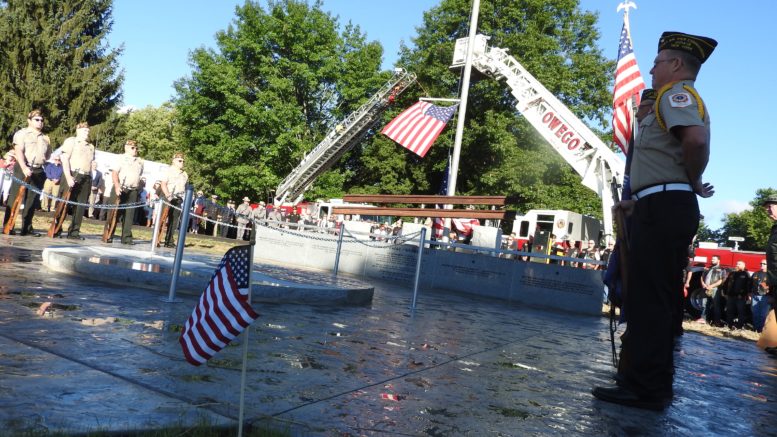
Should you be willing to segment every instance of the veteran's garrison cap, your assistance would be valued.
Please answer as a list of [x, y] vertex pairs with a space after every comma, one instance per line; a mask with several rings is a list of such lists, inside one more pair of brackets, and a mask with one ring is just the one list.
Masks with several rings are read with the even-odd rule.
[[765, 206], [773, 203], [777, 204], [777, 194], [773, 194], [773, 195], [768, 196], [762, 201], [762, 205]]
[[642, 91], [641, 99], [642, 101], [649, 100], [653, 100], [653, 101], [657, 99], [657, 92], [655, 89], [647, 88]]
[[714, 39], [702, 36], [698, 36], [679, 32], [668, 31], [663, 33], [659, 40], [658, 51], [667, 49], [684, 51], [697, 57], [703, 63], [709, 58], [718, 43]]

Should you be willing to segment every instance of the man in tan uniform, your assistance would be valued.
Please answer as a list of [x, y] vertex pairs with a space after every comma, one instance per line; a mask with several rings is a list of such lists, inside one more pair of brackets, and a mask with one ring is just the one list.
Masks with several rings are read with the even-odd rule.
[[[43, 166], [50, 156], [51, 150], [49, 137], [42, 133], [44, 118], [41, 111], [36, 109], [29, 113], [27, 119], [28, 127], [17, 131], [13, 137], [13, 142], [16, 161], [14, 168], [14, 176], [18, 179], [23, 180], [29, 176], [29, 184], [35, 187], [39, 190], [43, 189], [46, 178]], [[31, 235], [39, 238], [40, 234], [33, 232], [32, 225], [35, 207], [40, 195], [29, 188], [25, 193], [25, 197], [22, 203], [24, 209], [19, 211], [22, 219], [21, 235]], [[9, 221], [11, 208], [17, 196], [20, 185], [16, 182], [11, 188], [4, 217], [3, 226]], [[15, 234], [15, 230], [11, 229], [11, 235]]]
[[251, 220], [253, 211], [250, 205], [250, 200], [247, 196], [242, 199], [243, 203], [237, 207], [236, 212], [238, 228], [237, 229], [236, 240], [244, 240], [245, 236], [245, 231], [250, 220]]
[[[88, 140], [90, 129], [88, 123], [82, 122], [76, 125], [76, 136], [67, 138], [64, 142], [61, 151], [61, 157], [63, 173], [60, 183], [59, 198], [63, 197], [66, 190], [70, 188], [70, 200], [82, 204], [87, 203], [91, 189], [91, 169], [94, 158], [95, 148]], [[84, 215], [85, 207], [79, 205], [74, 208], [67, 238], [81, 240], [85, 239], [80, 235], [80, 228]], [[61, 229], [54, 236], [61, 237]]]
[[[111, 166], [111, 175], [113, 183], [108, 205], [115, 205], [117, 196], [120, 204], [136, 203], [138, 200], [138, 191], [144, 166], [143, 160], [138, 157], [138, 149], [136, 141], [132, 140], [127, 140], [125, 144], [125, 153], [117, 158], [116, 162]], [[131, 230], [136, 209], [132, 209], [122, 209], [115, 211], [121, 219], [122, 225], [122, 232], [121, 243], [127, 245], [134, 245]], [[107, 238], [106, 242], [111, 243], [113, 240], [113, 233]], [[110, 228], [112, 220], [106, 220], [106, 227]]]
[[671, 403], [673, 396], [673, 355], [674, 335], [672, 321], [678, 289], [683, 280], [682, 273], [687, 261], [687, 249], [697, 231], [700, 217], [697, 196], [708, 197], [715, 193], [711, 185], [703, 183], [702, 178], [710, 154], [710, 118], [705, 105], [694, 88], [694, 82], [701, 67], [718, 43], [710, 38], [666, 31], [661, 37], [651, 73], [654, 89], [658, 90], [654, 111], [642, 119], [635, 142], [630, 171], [631, 198], [615, 205], [631, 216], [629, 241], [628, 282], [624, 305], [627, 333], [622, 340], [622, 348], [615, 387], [594, 387], [593, 395], [604, 401], [645, 409], [662, 410]]
[[[162, 178], [160, 187], [163, 195], [166, 200], [175, 207], [180, 208], [183, 200], [188, 179], [188, 175], [183, 169], [184, 161], [184, 157], [182, 153], [174, 154], [171, 166]], [[164, 243], [164, 247], [174, 247], [173, 238], [181, 213], [179, 209], [174, 208], [170, 208], [167, 221], [167, 230]]]

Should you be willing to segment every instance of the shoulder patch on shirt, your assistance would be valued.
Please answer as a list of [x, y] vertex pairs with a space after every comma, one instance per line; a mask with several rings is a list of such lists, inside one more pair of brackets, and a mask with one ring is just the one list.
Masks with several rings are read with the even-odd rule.
[[673, 94], [668, 97], [669, 98], [670, 106], [675, 107], [686, 107], [690, 105], [692, 101], [691, 102], [691, 97], [689, 93], [683, 92]]

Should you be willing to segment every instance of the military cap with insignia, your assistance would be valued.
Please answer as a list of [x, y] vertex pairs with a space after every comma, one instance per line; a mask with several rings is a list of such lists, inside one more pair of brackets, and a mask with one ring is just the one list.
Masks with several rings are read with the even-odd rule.
[[709, 58], [718, 43], [714, 39], [706, 37], [687, 34], [679, 32], [668, 31], [663, 33], [659, 40], [658, 49], [659, 52], [666, 49], [683, 51], [691, 54], [697, 57], [702, 64]]
[[642, 91], [641, 100], [656, 100], [658, 94], [656, 90], [651, 88], [647, 88]]
[[771, 204], [777, 204], [777, 194], [772, 194], [774, 195], [767, 196], [762, 202], [762, 206], [765, 206]]

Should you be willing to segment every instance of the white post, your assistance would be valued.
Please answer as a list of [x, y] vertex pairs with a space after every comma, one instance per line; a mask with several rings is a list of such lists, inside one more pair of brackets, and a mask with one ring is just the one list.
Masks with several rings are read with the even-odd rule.
[[154, 254], [157, 246], [159, 242], [159, 231], [161, 228], [162, 224], [160, 223], [161, 219], [163, 204], [160, 198], [155, 201], [153, 218], [154, 222], [153, 232], [152, 236], [151, 245], [151, 253]]
[[[451, 166], [449, 174], [447, 193], [448, 196], [454, 196], [456, 192], [456, 186], [461, 147], [467, 106], [473, 56], [477, 31], [477, 26], [480, 0], [473, 0], [466, 59], [463, 73], [462, 88], [460, 99], [460, 105], [458, 109], [458, 114], [453, 153]], [[446, 210], [451, 208], [446, 205]]]

